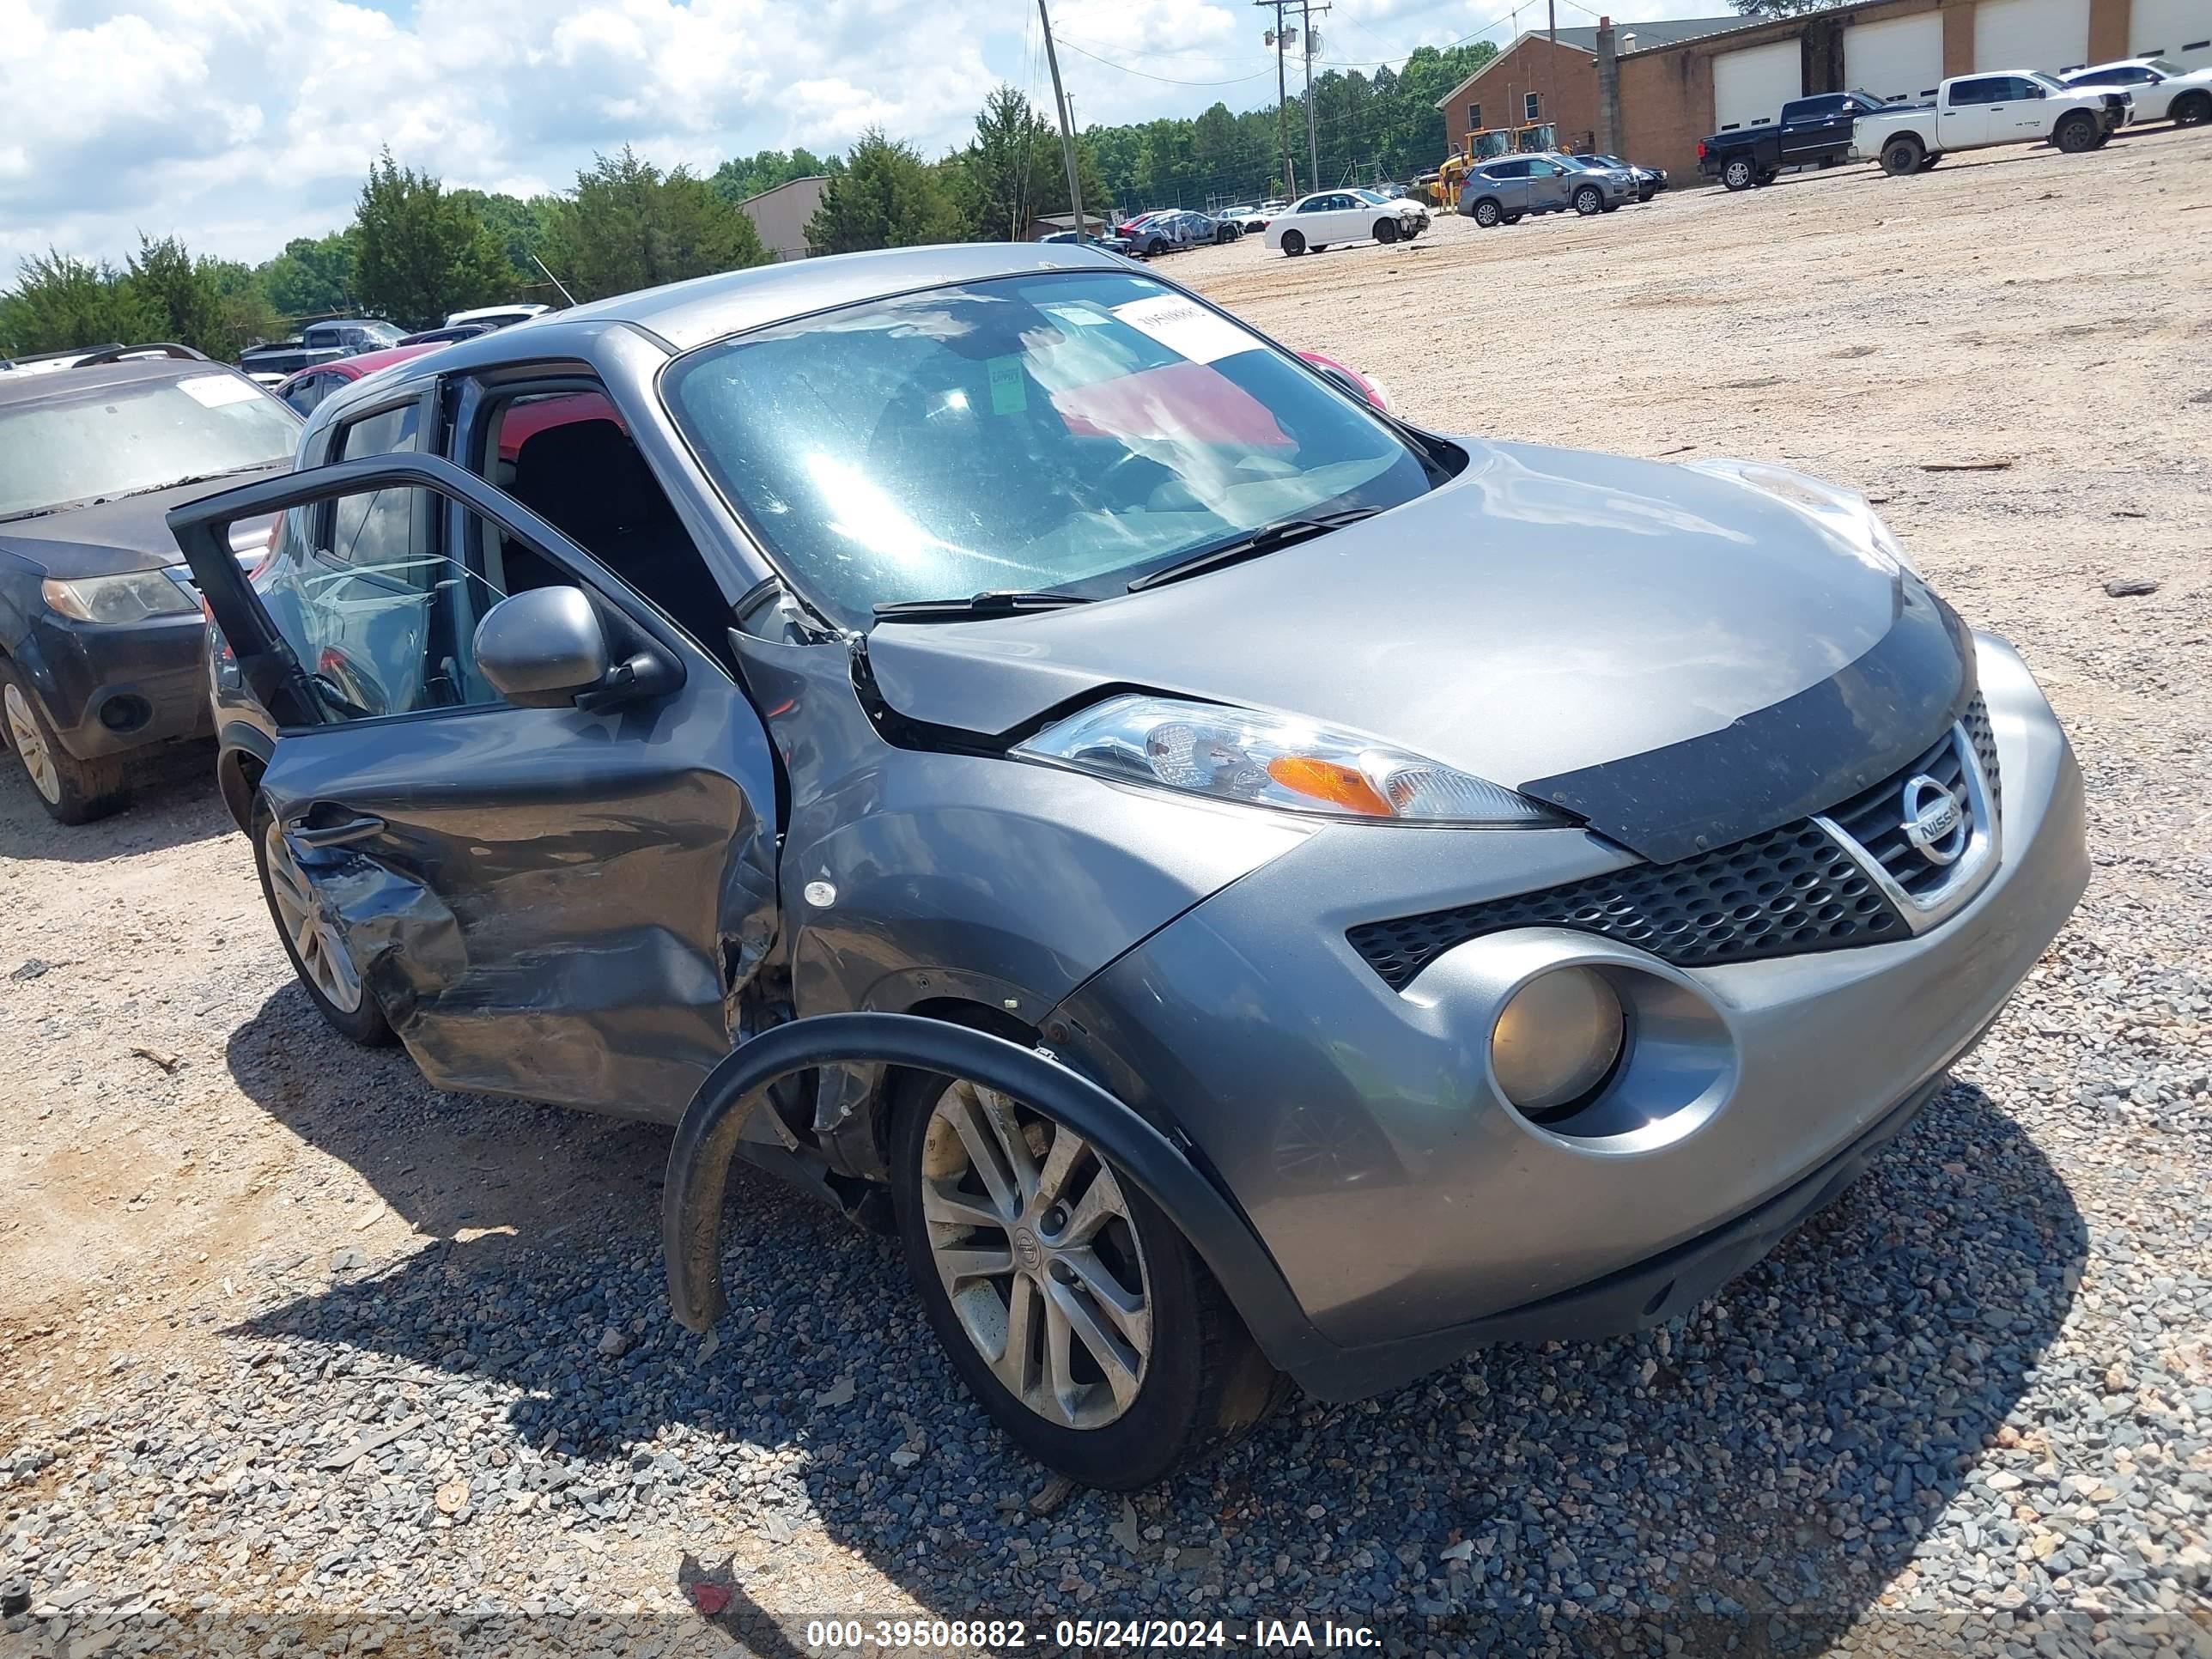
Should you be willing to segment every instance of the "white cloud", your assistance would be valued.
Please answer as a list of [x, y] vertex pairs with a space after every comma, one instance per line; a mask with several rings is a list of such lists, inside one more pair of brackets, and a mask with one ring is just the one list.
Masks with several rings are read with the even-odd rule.
[[[119, 260], [145, 234], [178, 234], [197, 250], [255, 260], [347, 222], [366, 169], [380, 147], [455, 184], [523, 192], [565, 185], [594, 154], [630, 143], [656, 163], [710, 169], [721, 157], [770, 147], [840, 150], [872, 124], [934, 153], [963, 141], [984, 92], [1006, 78], [1048, 102], [1033, 0], [390, 0], [391, 11], [343, 0], [0, 0], [0, 285], [20, 259], [48, 248]], [[1260, 40], [1273, 15], [1239, 0], [1054, 0], [1069, 94], [1085, 124], [1194, 113], [1218, 97], [1236, 110], [1263, 105], [1272, 93], [1273, 56]], [[1325, 32], [1324, 59], [1382, 62], [1494, 23], [1541, 26], [1542, 0], [1503, 22], [1495, 0], [1338, 0]], [[1698, 15], [1712, 0], [1632, 0], [1637, 16]], [[1563, 0], [1561, 23], [1590, 20]]]

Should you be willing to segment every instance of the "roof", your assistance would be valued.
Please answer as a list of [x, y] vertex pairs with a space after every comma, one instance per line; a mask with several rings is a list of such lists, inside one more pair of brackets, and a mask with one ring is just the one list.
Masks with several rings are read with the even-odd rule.
[[[1641, 52], [1710, 35], [1776, 21], [1777, 18], [1733, 14], [1716, 17], [1640, 21], [1617, 21], [1614, 24], [1617, 49], [1621, 37], [1635, 35], [1635, 51]], [[1435, 107], [1445, 110], [1462, 100], [1467, 90], [1530, 40], [1547, 40], [1552, 31], [1534, 28], [1524, 32], [1436, 101]], [[1559, 46], [1595, 57], [1597, 27], [1586, 25], [1558, 28], [1556, 32]]]
[[[1734, 13], [1712, 17], [1634, 21], [1617, 20], [1613, 25], [1617, 40], [1632, 33], [1636, 38], [1636, 50], [1642, 51], [1773, 21], [1771, 17]], [[1595, 54], [1597, 31], [1595, 26], [1580, 26], [1559, 29], [1559, 42]]]
[[[439, 361], [419, 370], [422, 377], [500, 367], [518, 361], [548, 362], [570, 354], [583, 359], [585, 342], [616, 330], [629, 330], [674, 355], [732, 335], [843, 306], [951, 284], [1052, 270], [1107, 270], [1127, 275], [1129, 263], [1092, 245], [994, 242], [896, 248], [767, 264], [641, 290], [538, 316], [528, 322], [435, 348]], [[384, 391], [362, 393], [358, 380], [326, 400], [324, 407], [343, 409], [357, 397], [374, 400]], [[382, 378], [382, 390], [408, 383], [417, 373], [405, 368]]]
[[312, 364], [295, 373], [283, 383], [288, 386], [302, 376], [336, 371], [349, 380], [358, 379], [377, 371], [441, 349], [445, 343], [436, 342], [398, 346]]
[[784, 191], [804, 185], [826, 185], [829, 177], [826, 173], [793, 179], [744, 198], [738, 204], [741, 209]]
[[0, 405], [29, 403], [48, 398], [62, 398], [100, 386], [173, 381], [191, 376], [213, 374], [236, 375], [239, 372], [229, 366], [210, 361], [191, 361], [166, 358], [128, 359], [90, 368], [52, 369], [33, 373], [0, 371]]

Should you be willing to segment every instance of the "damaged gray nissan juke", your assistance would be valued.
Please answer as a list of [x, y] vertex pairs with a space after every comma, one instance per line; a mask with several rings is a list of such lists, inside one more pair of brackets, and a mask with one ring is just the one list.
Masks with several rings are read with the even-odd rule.
[[[725, 1174], [741, 1154], [896, 1234], [953, 1368], [1024, 1449], [1082, 1482], [1142, 1486], [1250, 1427], [1292, 1382], [1328, 1401], [1389, 1389], [1487, 1342], [1608, 1334], [1688, 1310], [1846, 1186], [1941, 1085], [2069, 915], [2088, 873], [2081, 776], [2055, 716], [2017, 654], [1946, 607], [1860, 495], [1762, 464], [1667, 465], [1423, 431], [1198, 297], [1096, 250], [1000, 246], [915, 249], [769, 266], [592, 304], [458, 344], [356, 382], [315, 411], [294, 473], [171, 514], [209, 609], [221, 781], [306, 994], [350, 1038], [401, 1041], [431, 1081], [676, 1124], [662, 1221], [674, 1313], [696, 1328], [719, 1313]], [[276, 513], [270, 544], [249, 568], [227, 526]]]

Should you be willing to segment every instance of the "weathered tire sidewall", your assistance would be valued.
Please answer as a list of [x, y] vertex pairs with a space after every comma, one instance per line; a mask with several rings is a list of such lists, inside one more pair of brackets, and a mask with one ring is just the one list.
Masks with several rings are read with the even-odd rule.
[[85, 763], [70, 754], [58, 738], [33, 687], [10, 664], [0, 667], [0, 689], [14, 685], [45, 748], [56, 780], [59, 799], [49, 799], [31, 776], [14, 743], [4, 736], [4, 725], [0, 725], [0, 745], [9, 750], [25, 785], [52, 820], [65, 826], [76, 827], [111, 815], [127, 805], [131, 799], [123, 763], [112, 756]]
[[385, 1047], [397, 1040], [372, 990], [364, 981], [360, 1007], [349, 1012], [337, 1008], [318, 989], [305, 969], [292, 941], [283, 925], [273, 896], [263, 837], [274, 816], [265, 799], [257, 793], [252, 804], [247, 832], [257, 876], [270, 923], [295, 975], [295, 981], [325, 1022], [337, 1033], [362, 1047]]
[[1399, 239], [1400, 228], [1395, 218], [1384, 218], [1378, 221], [1374, 228], [1373, 238], [1378, 244], [1388, 245], [1393, 244]]
[[1898, 139], [1885, 146], [1881, 155], [1881, 163], [1885, 173], [1893, 177], [1906, 176], [1918, 171], [1925, 152], [1917, 144], [1905, 139]]
[[2212, 93], [2193, 92], [2177, 99], [2169, 111], [2169, 116], [2175, 125], [2184, 126], [2201, 125], [2212, 120]]
[[1305, 240], [1298, 231], [1286, 231], [1281, 239], [1280, 246], [1283, 252], [1286, 257], [1297, 257], [1305, 252]]
[[1162, 1212], [1131, 1180], [1121, 1182], [1145, 1260], [1153, 1324], [1152, 1352], [1134, 1402], [1114, 1423], [1091, 1431], [1064, 1428], [1037, 1417], [1001, 1385], [960, 1323], [932, 1259], [919, 1192], [921, 1152], [931, 1106], [949, 1080], [934, 1075], [908, 1074], [894, 1091], [890, 1133], [892, 1196], [898, 1237], [911, 1280], [942, 1348], [968, 1391], [1025, 1455], [1082, 1484], [1112, 1490], [1139, 1490], [1170, 1475], [1210, 1437], [1200, 1418], [1203, 1348], [1195, 1255]]
[[2058, 124], [2052, 138], [2053, 144], [2063, 153], [2080, 154], [2096, 148], [2098, 125], [2091, 117], [2078, 112], [2063, 118]]

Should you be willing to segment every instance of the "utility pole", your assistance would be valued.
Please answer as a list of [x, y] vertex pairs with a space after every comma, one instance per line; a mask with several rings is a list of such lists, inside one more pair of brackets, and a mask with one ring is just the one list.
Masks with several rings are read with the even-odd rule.
[[1294, 165], [1291, 153], [1287, 124], [1287, 97], [1285, 58], [1284, 7], [1288, 0], [1254, 0], [1254, 4], [1263, 7], [1273, 4], [1275, 13], [1275, 28], [1272, 31], [1270, 42], [1277, 50], [1279, 94], [1279, 143], [1284, 170], [1285, 200], [1295, 200], [1298, 194], [1296, 185]]
[[[1558, 46], [1556, 16], [1556, 0], [1547, 0], [1547, 28], [1550, 50], [1547, 58], [1547, 88], [1545, 100], [1547, 107], [1540, 112], [1540, 118], [1557, 122], [1557, 63]], [[1555, 147], [1559, 136], [1555, 127], [1553, 137]]]
[[[1313, 94], [1313, 61], [1316, 43], [1311, 19], [1316, 8], [1310, 0], [1301, 0], [1305, 92], [1304, 96], [1309, 143], [1310, 183], [1318, 189], [1320, 176], [1317, 149], [1316, 118]], [[1324, 3], [1316, 9], [1326, 14], [1332, 8]]]
[[1047, 0], [1037, 0], [1045, 48], [1052, 81], [1066, 171], [1074, 221], [1074, 234], [1078, 246], [1085, 240], [1085, 222], [1079, 179], [1070, 105], [1063, 90], [1047, 7]]

